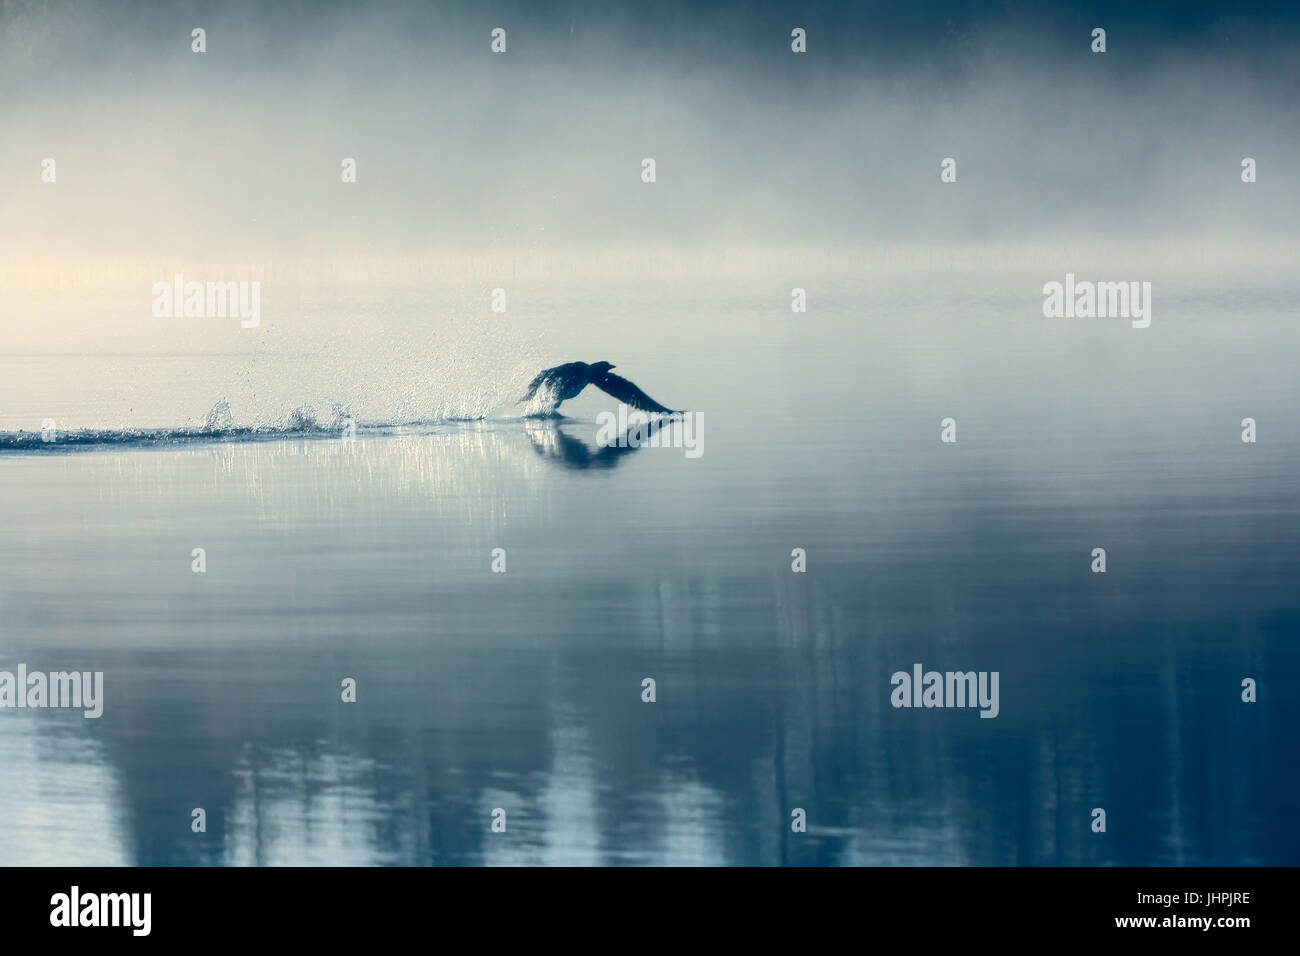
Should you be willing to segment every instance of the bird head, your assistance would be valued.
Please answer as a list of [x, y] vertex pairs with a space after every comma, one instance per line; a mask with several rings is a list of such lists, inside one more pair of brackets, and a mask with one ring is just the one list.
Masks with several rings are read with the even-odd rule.
[[592, 364], [592, 368], [596, 371], [601, 373], [606, 372], [615, 367], [615, 365], [606, 361], [603, 361]]

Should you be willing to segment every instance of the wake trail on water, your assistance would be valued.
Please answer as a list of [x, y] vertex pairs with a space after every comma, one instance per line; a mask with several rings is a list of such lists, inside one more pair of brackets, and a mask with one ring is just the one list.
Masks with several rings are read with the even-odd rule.
[[443, 426], [453, 427], [470, 423], [512, 424], [529, 420], [520, 416], [490, 418], [486, 411], [476, 410], [466, 414], [442, 414], [429, 418], [389, 419], [370, 421], [358, 421], [347, 406], [331, 402], [325, 402], [323, 412], [314, 405], [299, 406], [287, 415], [271, 422], [251, 424], [237, 424], [225, 399], [215, 404], [201, 422], [174, 427], [139, 428], [129, 427], [0, 431], [0, 451], [57, 451], [63, 448], [105, 446], [145, 447], [206, 443], [268, 441], [298, 438], [345, 439], [359, 436], [432, 432]]
[[[385, 324], [386, 310], [356, 316], [355, 324], [323, 329], [316, 324], [296, 330], [267, 328], [257, 350], [224, 367], [219, 358], [201, 366], [113, 365], [121, 360], [108, 355], [94, 374], [123, 385], [106, 399], [78, 406], [76, 397], [63, 402], [74, 409], [69, 421], [48, 419], [19, 430], [0, 430], [0, 451], [56, 451], [61, 448], [107, 446], [159, 446], [212, 442], [242, 442], [297, 438], [341, 438], [424, 431], [476, 422], [515, 423], [522, 417], [516, 401], [539, 366], [534, 333], [515, 332], [501, 325], [457, 317], [466, 307], [439, 322], [427, 323], [419, 312], [392, 326]], [[198, 418], [187, 418], [187, 411], [214, 394], [224, 396]], [[141, 408], [153, 421], [130, 423]], [[94, 393], [72, 378], [72, 391]], [[325, 307], [312, 315], [332, 314]]]

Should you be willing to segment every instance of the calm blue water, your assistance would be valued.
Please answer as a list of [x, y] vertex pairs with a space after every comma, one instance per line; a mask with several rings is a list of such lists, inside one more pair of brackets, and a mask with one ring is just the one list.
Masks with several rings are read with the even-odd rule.
[[[176, 427], [228, 396], [236, 422], [270, 424], [298, 403], [349, 402], [363, 425], [354, 444], [326, 435], [0, 450], [0, 669], [104, 671], [105, 714], [0, 709], [0, 864], [1193, 864], [1300, 863], [1296, 749], [1300, 617], [1295, 286], [1159, 282], [1153, 327], [1041, 318], [1041, 275], [968, 282], [842, 280], [822, 285], [805, 316], [788, 312], [790, 282], [530, 289], [510, 330], [442, 316], [432, 287], [375, 306], [376, 292], [297, 300], [257, 335], [186, 349], [0, 354], [0, 428], [9, 439], [53, 416], [63, 428]], [[567, 404], [564, 423], [522, 423], [506, 407], [481, 422], [436, 422], [437, 413], [565, 359], [609, 360], [659, 400], [705, 413], [703, 456], [664, 447], [593, 459], [598, 395]], [[1000, 672], [1000, 713], [891, 707], [891, 673], [924, 668]], [[329, 325], [366, 301], [377, 320]], [[958, 443], [939, 442], [939, 420], [956, 418]], [[1244, 416], [1258, 419], [1259, 443], [1239, 441]], [[1107, 574], [1090, 573], [1092, 548], [1107, 549]], [[791, 549], [807, 549], [807, 573], [791, 573]], [[206, 549], [207, 573], [191, 572], [192, 548]], [[491, 573], [492, 549], [506, 549], [507, 573]], [[1258, 703], [1241, 702], [1245, 677], [1258, 681]], [[340, 681], [356, 679], [357, 702], [341, 702]], [[807, 833], [791, 832], [792, 809], [807, 811]], [[202, 807], [208, 831], [191, 832], [191, 810]], [[1096, 807], [1108, 813], [1104, 835], [1089, 827]], [[491, 832], [493, 809], [506, 810], [506, 832]], [[436, 325], [438, 348], [411, 348]], [[657, 701], [641, 701], [645, 677], [656, 680]]]

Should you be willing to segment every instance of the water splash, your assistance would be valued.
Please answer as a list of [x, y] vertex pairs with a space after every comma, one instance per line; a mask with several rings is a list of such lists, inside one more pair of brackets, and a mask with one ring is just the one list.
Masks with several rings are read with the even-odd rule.
[[[229, 401], [223, 398], [215, 403], [201, 419], [176, 427], [148, 428], [84, 428], [56, 431], [51, 434], [33, 430], [0, 431], [0, 451], [34, 451], [57, 452], [64, 449], [93, 446], [143, 446], [174, 445], [211, 442], [241, 442], [289, 438], [338, 439], [350, 435], [386, 435], [437, 430], [441, 426], [453, 426], [489, 420], [487, 413], [496, 405], [487, 399], [477, 408], [467, 404], [445, 410], [436, 417], [408, 418], [362, 422], [355, 419], [350, 406], [331, 400], [300, 405], [269, 423], [240, 424], [235, 420]], [[506, 424], [517, 423], [526, 419], [514, 416], [491, 420]]]
[[234, 427], [233, 417], [228, 400], [222, 397], [209, 411], [205, 417], [203, 430], [209, 432], [219, 432]]

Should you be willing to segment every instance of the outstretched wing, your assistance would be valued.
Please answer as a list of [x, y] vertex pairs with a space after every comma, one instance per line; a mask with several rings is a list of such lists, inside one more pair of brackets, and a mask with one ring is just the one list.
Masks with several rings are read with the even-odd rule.
[[673, 413], [674, 411], [656, 402], [629, 380], [608, 371], [603, 374], [592, 378], [592, 383], [611, 396], [633, 408], [646, 412]]
[[538, 373], [529, 384], [525, 394], [518, 402], [521, 403], [530, 401], [543, 386], [554, 388], [558, 387], [565, 371], [569, 366], [558, 366], [553, 368], [546, 369]]
[[529, 384], [523, 397], [518, 400], [520, 403], [528, 401], [532, 399], [541, 385], [545, 381], [550, 370], [546, 370], [535, 376]]

